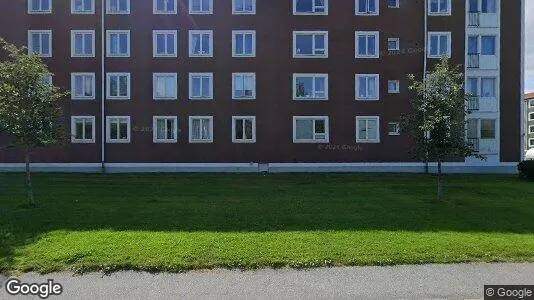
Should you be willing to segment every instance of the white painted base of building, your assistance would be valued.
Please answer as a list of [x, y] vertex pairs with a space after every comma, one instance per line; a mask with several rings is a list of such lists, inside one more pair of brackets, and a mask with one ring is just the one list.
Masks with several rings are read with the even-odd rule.
[[[271, 163], [267, 164], [249, 163], [105, 163], [104, 168], [98, 163], [36, 163], [31, 165], [31, 171], [36, 172], [52, 172], [95, 173], [103, 172], [110, 173], [204, 173], [307, 173], [414, 173], [425, 173], [425, 163]], [[517, 162], [509, 163], [480, 163], [476, 164], [462, 163], [444, 163], [442, 167], [443, 173], [504, 174], [517, 174]], [[24, 172], [26, 165], [19, 163], [12, 164], [0, 164], [0, 172]], [[429, 163], [428, 168], [430, 173], [437, 173], [437, 163]]]

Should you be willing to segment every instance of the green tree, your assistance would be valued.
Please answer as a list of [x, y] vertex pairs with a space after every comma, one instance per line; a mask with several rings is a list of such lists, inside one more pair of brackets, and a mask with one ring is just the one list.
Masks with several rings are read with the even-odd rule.
[[50, 74], [45, 63], [39, 57], [27, 54], [27, 48], [18, 48], [0, 38], [1, 55], [6, 59], [0, 61], [0, 133], [4, 133], [13, 138], [13, 143], [3, 148], [14, 147], [22, 149], [24, 153], [24, 159], [26, 166], [26, 183], [28, 202], [30, 206], [34, 206], [34, 201], [30, 169], [31, 155], [32, 150], [41, 147], [47, 147], [58, 143], [63, 140], [64, 134], [62, 123], [62, 100], [67, 94], [61, 92], [59, 88], [52, 86], [45, 78]]
[[443, 197], [442, 174], [442, 162], [455, 159], [470, 157], [485, 158], [474, 151], [473, 145], [466, 138], [467, 115], [470, 113], [466, 104], [473, 96], [465, 93], [464, 86], [464, 75], [460, 70], [460, 66], [452, 66], [447, 58], [443, 57], [430, 73], [428, 73], [425, 80], [418, 81], [413, 74], [408, 76], [410, 83], [409, 89], [415, 95], [411, 101], [412, 107], [410, 112], [402, 116], [402, 129], [414, 140], [416, 157], [426, 161], [437, 162], [437, 196], [440, 201]]

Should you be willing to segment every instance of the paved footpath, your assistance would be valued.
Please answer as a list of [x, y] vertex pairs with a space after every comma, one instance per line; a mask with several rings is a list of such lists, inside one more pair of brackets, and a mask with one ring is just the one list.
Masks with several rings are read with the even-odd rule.
[[[252, 271], [224, 270], [198, 271], [176, 274], [152, 274], [140, 272], [118, 272], [108, 276], [98, 273], [93, 273], [77, 276], [67, 273], [57, 273], [42, 275], [31, 273], [18, 277], [23, 283], [44, 282], [49, 278], [63, 285], [64, 293], [60, 296], [52, 296], [48, 299], [275, 299], [483, 299], [483, 284], [527, 284], [534, 285], [534, 264], [458, 264], [456, 265], [427, 265], [413, 266], [324, 268], [304, 270], [282, 269], [275, 270], [271, 269]], [[28, 297], [14, 297], [7, 294], [4, 287], [6, 276], [0, 278], [1, 288], [0, 299], [23, 299]]]

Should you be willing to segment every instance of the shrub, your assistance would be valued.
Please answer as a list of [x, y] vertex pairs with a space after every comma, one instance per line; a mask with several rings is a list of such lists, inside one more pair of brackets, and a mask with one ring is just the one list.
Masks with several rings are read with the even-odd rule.
[[527, 160], [520, 162], [518, 165], [518, 170], [521, 178], [524, 179], [530, 180], [534, 180], [534, 160]]

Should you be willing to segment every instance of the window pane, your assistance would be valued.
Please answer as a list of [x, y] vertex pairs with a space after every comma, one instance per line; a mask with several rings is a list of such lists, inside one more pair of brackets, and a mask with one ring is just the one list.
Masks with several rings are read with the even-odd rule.
[[75, 76], [74, 79], [75, 86], [74, 87], [74, 94], [77, 96], [83, 96], [83, 77], [81, 76]]
[[325, 132], [325, 120], [315, 120], [315, 133], [318, 134], [324, 134]]
[[156, 50], [157, 54], [163, 54], [165, 51], [165, 36], [162, 34], [157, 34], [156, 37]]
[[310, 97], [312, 92], [313, 79], [310, 77], [300, 77], [296, 79], [296, 96], [299, 97]]
[[367, 131], [367, 138], [370, 140], [376, 140], [377, 138], [377, 121], [374, 119], [367, 121], [368, 130]]
[[166, 47], [167, 52], [165, 53], [170, 54], [174, 54], [175, 52], [174, 38], [175, 38], [173, 34], [167, 34], [166, 37], [166, 43], [167, 49]]
[[295, 123], [296, 123], [296, 139], [306, 139], [310, 140], [313, 139], [314, 135], [314, 122], [313, 120], [303, 119], [297, 119]]
[[202, 37], [202, 48], [203, 54], [209, 54], [211, 50], [210, 49], [210, 35], [208, 34], [203, 34]]
[[441, 35], [440, 38], [440, 55], [447, 54], [448, 52], [448, 36], [444, 35]]
[[83, 52], [83, 35], [81, 34], [75, 34], [74, 42], [75, 44], [74, 46], [75, 54], [82, 54]]
[[297, 0], [296, 3], [296, 11], [299, 12], [312, 12], [312, 8], [313, 2], [312, 0]]
[[127, 96], [128, 92], [128, 83], [127, 76], [120, 76], [119, 79], [120, 96]]
[[313, 53], [312, 50], [313, 36], [311, 35], [297, 35], [296, 38], [296, 53], [302, 55], [310, 55]]
[[359, 37], [358, 35], [358, 54], [361, 55], [367, 55], [367, 37], [365, 36], [360, 35]]
[[494, 139], [495, 137], [495, 120], [489, 119], [482, 119], [481, 122], [481, 139]]
[[89, 97], [93, 96], [93, 80], [92, 76], [84, 76], [84, 81], [85, 85], [84, 86], [85, 92], [85, 96]]
[[206, 77], [202, 77], [202, 96], [205, 97], [211, 97], [211, 81], [210, 77], [204, 76]]
[[367, 124], [366, 120], [359, 120], [358, 123], [358, 139], [362, 139], [363, 140], [367, 139]]
[[201, 78], [197, 76], [192, 78], [192, 93], [194, 97], [198, 97], [201, 96]]
[[481, 54], [484, 55], [494, 55], [496, 54], [495, 43], [496, 45], [496, 40], [495, 36], [482, 36], [481, 39], [481, 45], [482, 49]]
[[127, 139], [128, 137], [128, 125], [126, 121], [121, 121], [119, 126], [120, 134], [120, 139]]
[[244, 138], [244, 134], [243, 127], [244, 120], [240, 119], [239, 119], [235, 121], [235, 138], [239, 140], [240, 140]]
[[83, 121], [76, 121], [75, 126], [75, 138], [78, 139], [83, 139], [84, 137], [84, 126]]
[[164, 119], [157, 119], [156, 124], [156, 135], [157, 139], [166, 139], [166, 129], [165, 127], [166, 123]]
[[41, 35], [41, 53], [44, 54], [49, 54], [50, 52], [50, 43], [49, 39], [50, 35], [47, 33]]
[[358, 78], [358, 94], [360, 98], [366, 98], [367, 96], [368, 91], [367, 90], [367, 78], [362, 76]]
[[110, 96], [118, 96], [118, 94], [117, 76], [114, 76], [110, 77]]
[[439, 52], [438, 51], [438, 45], [439, 41], [438, 40], [438, 36], [431, 36], [430, 41], [430, 54], [433, 56], [437, 56]]
[[376, 37], [374, 35], [370, 35], [368, 38], [368, 55], [376, 55]]
[[177, 88], [176, 84], [177, 84], [176, 80], [174, 76], [166, 76], [165, 79], [165, 88], [166, 96], [170, 98], [173, 98], [177, 96]]
[[478, 37], [476, 36], [470, 36], [468, 39], [468, 54], [478, 54]]
[[496, 13], [496, 5], [497, 5], [495, 0], [482, 0], [482, 12], [485, 13]]
[[207, 119], [203, 119], [202, 122], [202, 138], [205, 139], [211, 139], [211, 120]]
[[85, 34], [84, 37], [84, 54], [85, 54], [89, 55], [93, 53], [92, 44], [93, 38], [92, 34]]
[[122, 54], [126, 54], [127, 52], [128, 38], [127, 34], [120, 34], [119, 38], [120, 40], [120, 48], [119, 52]]
[[117, 129], [118, 127], [117, 122], [116, 120], [112, 120], [111, 122], [110, 120], [110, 139], [114, 140], [118, 139], [118, 133]]
[[315, 79], [315, 87], [316, 97], [326, 97], [325, 83], [326, 79], [327, 78], [322, 77], [318, 77], [316, 78]]
[[253, 50], [253, 35], [251, 34], [246, 34], [245, 37], [245, 53], [248, 54], [252, 54]]
[[495, 97], [495, 79], [493, 78], [482, 78], [481, 83], [481, 91], [482, 97]]
[[249, 140], [253, 139], [253, 121], [249, 119], [248, 119], [246, 120], [245, 121], [245, 138]]
[[244, 35], [242, 34], [236, 34], [235, 43], [236, 41], [236, 53], [239, 54], [243, 54], [244, 52]]
[[[324, 48], [325, 50], [325, 35], [321, 35], [323, 34], [319, 35], [315, 35], [314, 37], [315, 43], [315, 54], [323, 54], [325, 53]], [[319, 50], [321, 51], [318, 51]]]
[[92, 129], [93, 125], [91, 120], [87, 119], [86, 121], [85, 119], [85, 139], [93, 139], [93, 134]]

